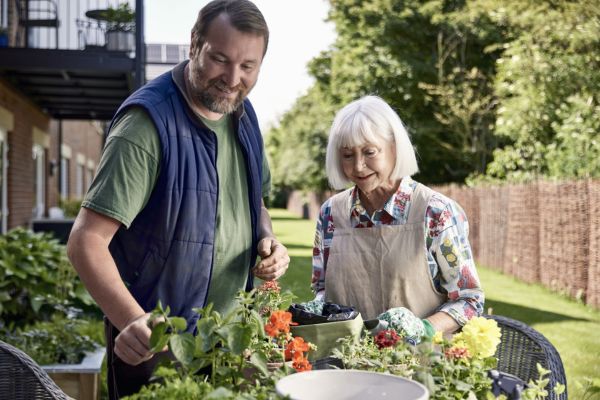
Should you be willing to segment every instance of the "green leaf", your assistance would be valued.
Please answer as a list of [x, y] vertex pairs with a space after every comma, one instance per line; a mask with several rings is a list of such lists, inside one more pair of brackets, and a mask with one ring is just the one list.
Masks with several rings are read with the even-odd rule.
[[181, 317], [171, 317], [170, 316], [169, 321], [175, 328], [176, 329], [180, 331], [185, 331], [187, 327], [187, 320]]
[[268, 360], [265, 354], [261, 352], [254, 352], [251, 356], [249, 361], [251, 365], [252, 365], [258, 369], [263, 375], [268, 376], [269, 374], [268, 368], [267, 365]]
[[215, 331], [217, 327], [217, 323], [210, 317], [205, 317], [198, 320], [197, 325], [198, 336], [197, 344], [201, 352], [207, 352], [211, 350], [216, 344], [220, 339], [215, 335]]
[[258, 334], [259, 338], [263, 338], [267, 335], [266, 334], [264, 330], [264, 325], [263, 320], [259, 313], [255, 310], [251, 310], [251, 318], [253, 321], [256, 327]]
[[75, 291], [75, 296], [80, 300], [86, 305], [92, 305], [96, 303], [89, 293], [82, 284], [80, 284], [76, 286]]
[[208, 358], [195, 358], [188, 366], [188, 368], [190, 372], [190, 374], [196, 374], [202, 369], [210, 365], [212, 361]]
[[45, 305], [46, 300], [44, 297], [40, 296], [36, 296], [32, 298], [31, 297], [30, 302], [31, 306], [35, 313], [36, 311], [36, 314], [44, 303]]
[[467, 383], [461, 380], [457, 380], [456, 382], [455, 380], [455, 386], [457, 390], [467, 393], [468, 392], [473, 388], [473, 385]]
[[[563, 384], [557, 383], [554, 388], [554, 392], [558, 395], [563, 394], [566, 388], [567, 387]], [[599, 390], [600, 392], [600, 388], [598, 388]]]
[[194, 355], [195, 343], [192, 333], [184, 333], [172, 336], [169, 341], [170, 348], [176, 359], [186, 366], [190, 364], [193, 360]]
[[218, 387], [218, 388], [205, 397], [205, 399], [210, 400], [220, 400], [229, 398], [234, 397], [234, 393], [228, 389], [227, 389], [223, 387]]
[[150, 339], [150, 343], [151, 351], [156, 352], [162, 351], [162, 350], [169, 340], [169, 336], [166, 332], [166, 328], [167, 326], [165, 322], [159, 322], [153, 327]]
[[233, 354], [241, 355], [245, 349], [249, 348], [252, 338], [252, 331], [251, 327], [247, 326], [239, 325], [234, 325], [228, 330], [227, 341], [227, 345]]

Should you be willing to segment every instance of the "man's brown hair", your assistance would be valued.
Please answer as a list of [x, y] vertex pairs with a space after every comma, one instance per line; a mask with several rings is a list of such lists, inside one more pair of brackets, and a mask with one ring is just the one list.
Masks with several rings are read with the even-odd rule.
[[206, 35], [209, 27], [212, 21], [222, 14], [227, 15], [232, 26], [241, 32], [255, 34], [263, 37], [264, 41], [264, 46], [263, 57], [266, 53], [269, 37], [269, 30], [263, 15], [253, 2], [246, 0], [214, 0], [201, 9], [195, 24], [192, 29], [190, 55], [201, 50], [206, 39]]

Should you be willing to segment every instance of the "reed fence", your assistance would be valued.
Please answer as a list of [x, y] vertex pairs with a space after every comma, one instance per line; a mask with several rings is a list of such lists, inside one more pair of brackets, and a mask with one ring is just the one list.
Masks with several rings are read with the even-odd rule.
[[557, 182], [540, 181], [528, 184], [470, 188], [456, 185], [435, 186], [434, 189], [457, 201], [466, 212], [470, 226], [470, 240], [476, 261], [481, 265], [504, 272], [530, 283], [539, 283], [551, 289], [582, 300], [595, 307], [600, 307], [600, 180], [588, 180]]

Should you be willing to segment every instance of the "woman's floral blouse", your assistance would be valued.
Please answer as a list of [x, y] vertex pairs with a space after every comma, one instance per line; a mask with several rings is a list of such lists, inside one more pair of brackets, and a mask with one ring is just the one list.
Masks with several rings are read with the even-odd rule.
[[[425, 250], [431, 276], [436, 289], [441, 293], [446, 293], [449, 300], [438, 309], [447, 313], [463, 326], [470, 318], [483, 312], [484, 295], [479, 280], [468, 239], [468, 223], [465, 213], [457, 203], [436, 192], [430, 199], [424, 220], [425, 226]], [[383, 209], [376, 211], [371, 218], [362, 205], [356, 187], [352, 192], [351, 218], [353, 227], [362, 228], [383, 225], [400, 225], [406, 223], [411, 204], [411, 195], [417, 183], [409, 177], [404, 177], [397, 191], [386, 203]], [[335, 228], [331, 213], [331, 202], [329, 198], [323, 205], [318, 219], [313, 250], [313, 264], [312, 287], [318, 298], [324, 297], [327, 262]]]

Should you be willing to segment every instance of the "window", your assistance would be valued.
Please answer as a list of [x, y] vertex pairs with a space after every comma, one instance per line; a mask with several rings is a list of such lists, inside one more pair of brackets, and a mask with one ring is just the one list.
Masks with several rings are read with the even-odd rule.
[[80, 163], [77, 163], [76, 172], [76, 188], [75, 192], [76, 198], [80, 199], [83, 197], [84, 185], [84, 165]]
[[65, 157], [61, 157], [61, 163], [60, 186], [60, 195], [63, 200], [67, 200], [69, 197], [69, 174], [70, 160]]
[[33, 215], [35, 219], [43, 216], [45, 211], [45, 183], [46, 171], [45, 164], [46, 158], [44, 149], [41, 145], [35, 144], [32, 149], [32, 155], [34, 162], [35, 173], [34, 182], [34, 204]]

